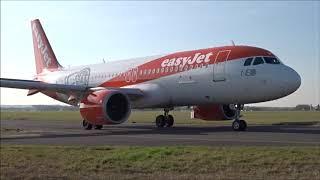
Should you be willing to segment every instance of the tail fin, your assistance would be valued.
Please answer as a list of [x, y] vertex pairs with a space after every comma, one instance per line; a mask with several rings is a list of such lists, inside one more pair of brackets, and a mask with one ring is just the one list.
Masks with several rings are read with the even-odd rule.
[[50, 71], [54, 71], [62, 67], [57, 60], [55, 55], [47, 38], [39, 20], [35, 19], [36, 20], [31, 21], [32, 32], [33, 38], [34, 53], [35, 57], [36, 70], [37, 74], [41, 73], [44, 69], [46, 69]]

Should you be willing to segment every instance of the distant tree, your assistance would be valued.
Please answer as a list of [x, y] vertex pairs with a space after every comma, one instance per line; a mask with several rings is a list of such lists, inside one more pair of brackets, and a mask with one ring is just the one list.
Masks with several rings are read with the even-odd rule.
[[311, 109], [312, 109], [310, 105], [304, 104], [300, 104], [296, 106], [295, 109], [295, 110], [299, 110], [308, 111]]

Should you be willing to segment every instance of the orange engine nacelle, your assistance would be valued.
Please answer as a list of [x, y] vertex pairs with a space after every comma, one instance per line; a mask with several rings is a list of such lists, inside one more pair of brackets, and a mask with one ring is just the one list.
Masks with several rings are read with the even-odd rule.
[[192, 111], [191, 114], [191, 118], [195, 118], [205, 120], [230, 120], [235, 118], [236, 114], [236, 110], [233, 109], [229, 106], [231, 105], [204, 105], [200, 106], [194, 106]]
[[126, 121], [131, 113], [130, 102], [128, 96], [118, 91], [112, 90], [101, 90], [99, 91], [95, 91], [83, 98], [80, 104], [80, 113], [84, 120], [88, 121], [93, 124], [97, 125], [108, 124], [120, 124]]

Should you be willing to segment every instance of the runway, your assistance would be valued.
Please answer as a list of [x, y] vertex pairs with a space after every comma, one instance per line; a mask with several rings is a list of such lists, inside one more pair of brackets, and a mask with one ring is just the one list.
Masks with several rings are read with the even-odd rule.
[[150, 146], [190, 145], [229, 146], [245, 146], [249, 145], [266, 146], [290, 145], [299, 146], [320, 146], [320, 125], [313, 126], [309, 125], [269, 125], [249, 126], [247, 131], [243, 132], [233, 132], [230, 126], [198, 125], [180, 125], [178, 124], [171, 128], [156, 128], [154, 124], [129, 123], [109, 126], [105, 125], [102, 130], [83, 130], [78, 122], [70, 121], [66, 122], [60, 121], [41, 121], [19, 120], [1, 120], [1, 144], [32, 144], [37, 145], [41, 144], [46, 145], [123, 145]]

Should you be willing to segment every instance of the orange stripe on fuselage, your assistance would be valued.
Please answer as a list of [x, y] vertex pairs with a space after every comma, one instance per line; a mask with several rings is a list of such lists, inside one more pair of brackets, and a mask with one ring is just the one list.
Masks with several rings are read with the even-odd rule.
[[[150, 61], [137, 67], [135, 67], [105, 82], [100, 85], [102, 87], [119, 87], [136, 84], [156, 79], [189, 70], [194, 69], [224, 61], [228, 61], [235, 60], [242, 58], [254, 56], [275, 56], [270, 52], [261, 48], [246, 46], [223, 46], [225, 47], [220, 47], [188, 51], [179, 52], [167, 55]], [[221, 54], [216, 60], [217, 55], [221, 52], [230, 50], [230, 54], [226, 56], [228, 58], [221, 58]], [[156, 72], [159, 70], [159, 73]]]

